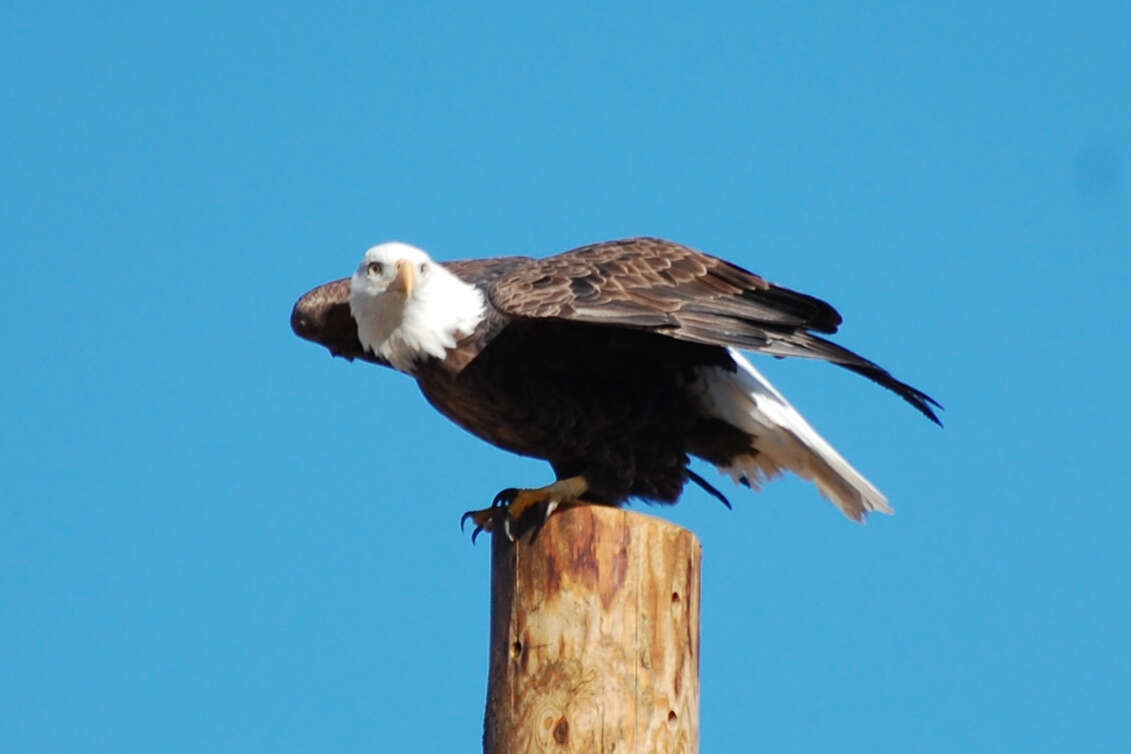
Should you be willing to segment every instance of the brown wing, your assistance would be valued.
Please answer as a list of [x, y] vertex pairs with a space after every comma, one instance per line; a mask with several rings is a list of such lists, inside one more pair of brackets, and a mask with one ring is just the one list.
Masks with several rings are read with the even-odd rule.
[[939, 422], [931, 406], [939, 406], [931, 397], [898, 380], [874, 363], [810, 332], [834, 333], [842, 319], [832, 306], [816, 298], [772, 284], [741, 267], [675, 243], [655, 238], [634, 238], [591, 245], [540, 260], [523, 260], [487, 288], [492, 302], [504, 315], [527, 318], [549, 318], [600, 325], [643, 329], [692, 342], [749, 349], [774, 355], [813, 358], [830, 361], [863, 375], [896, 392], [932, 420]]
[[344, 278], [321, 285], [304, 294], [293, 306], [290, 323], [293, 331], [298, 336], [326, 347], [333, 355], [352, 360], [356, 358], [387, 366], [385, 361], [364, 350], [358, 337], [357, 325], [349, 309], [350, 278]]

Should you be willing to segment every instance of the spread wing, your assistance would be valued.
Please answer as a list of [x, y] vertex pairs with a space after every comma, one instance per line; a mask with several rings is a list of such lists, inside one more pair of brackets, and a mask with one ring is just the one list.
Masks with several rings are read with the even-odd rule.
[[524, 259], [487, 287], [492, 304], [504, 314], [525, 318], [548, 318], [609, 326], [642, 329], [697, 343], [737, 347], [781, 357], [789, 356], [826, 360], [860, 374], [897, 393], [933, 421], [940, 423], [932, 407], [940, 405], [926, 394], [902, 382], [876, 364], [811, 332], [834, 333], [842, 320], [836, 309], [819, 299], [775, 285], [738, 266], [678, 244], [656, 238], [635, 238], [591, 245], [543, 259]]

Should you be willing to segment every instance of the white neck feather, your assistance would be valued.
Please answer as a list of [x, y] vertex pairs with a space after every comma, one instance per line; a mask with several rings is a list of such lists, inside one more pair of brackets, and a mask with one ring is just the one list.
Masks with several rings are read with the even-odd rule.
[[415, 363], [429, 357], [444, 359], [448, 349], [454, 348], [460, 339], [472, 333], [485, 316], [485, 298], [478, 288], [461, 280], [438, 263], [430, 263], [428, 278], [419, 280], [408, 299], [403, 294], [384, 291], [374, 293], [355, 277], [351, 285], [350, 305], [351, 313], [358, 324], [359, 339], [364, 348], [385, 359], [396, 369], [411, 373]]

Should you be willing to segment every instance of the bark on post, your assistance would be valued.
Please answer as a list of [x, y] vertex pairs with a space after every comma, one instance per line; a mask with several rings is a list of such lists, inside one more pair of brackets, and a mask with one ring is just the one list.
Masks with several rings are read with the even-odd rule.
[[652, 516], [602, 506], [584, 505], [554, 513], [532, 542], [529, 534], [516, 543], [500, 535], [492, 536], [491, 649], [484, 737], [485, 754], [525, 754], [539, 752], [590, 752], [609, 753], [698, 752], [699, 670], [700, 543], [691, 532]]

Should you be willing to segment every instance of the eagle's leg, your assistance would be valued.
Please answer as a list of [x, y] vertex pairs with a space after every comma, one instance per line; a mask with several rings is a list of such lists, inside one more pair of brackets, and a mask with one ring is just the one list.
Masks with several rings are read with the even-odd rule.
[[498, 493], [489, 508], [466, 512], [461, 518], [461, 529], [469, 519], [477, 526], [472, 535], [473, 542], [481, 531], [494, 531], [499, 524], [509, 539], [513, 540], [519, 523], [531, 513], [541, 507], [543, 512], [536, 523], [541, 524], [556, 510], [575, 503], [590, 489], [587, 481], [582, 475], [562, 479], [544, 487], [533, 489], [507, 488]]

